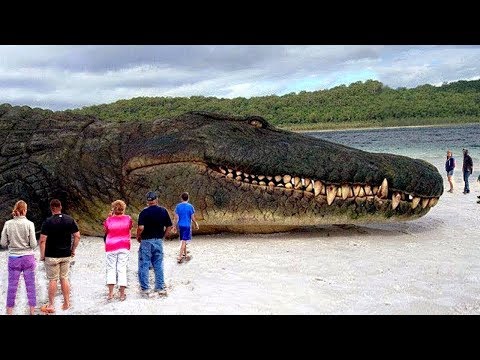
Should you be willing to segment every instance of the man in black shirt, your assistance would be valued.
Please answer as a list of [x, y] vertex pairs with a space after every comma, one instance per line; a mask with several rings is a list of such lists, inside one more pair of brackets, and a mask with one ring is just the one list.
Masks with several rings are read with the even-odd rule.
[[[50, 207], [52, 214], [42, 225], [39, 242], [40, 248], [40, 260], [45, 262], [45, 267], [49, 284], [48, 289], [49, 303], [40, 309], [44, 312], [51, 313], [55, 312], [54, 300], [57, 289], [57, 281], [59, 278], [64, 299], [62, 309], [65, 310], [70, 307], [70, 286], [68, 278], [71, 258], [75, 256], [75, 251], [80, 240], [80, 233], [77, 225], [74, 219], [68, 215], [61, 213], [62, 207], [61, 202], [57, 199], [53, 199], [50, 203]], [[72, 244], [72, 234], [74, 239]]]
[[172, 227], [171, 219], [167, 211], [164, 207], [158, 206], [158, 201], [156, 193], [151, 191], [147, 195], [147, 202], [148, 206], [141, 211], [138, 219], [137, 240], [140, 244], [139, 250], [138, 267], [138, 273], [140, 285], [143, 294], [149, 296], [150, 292], [149, 277], [149, 269], [151, 263], [155, 274], [155, 291], [160, 295], [166, 295], [163, 267], [163, 237], [168, 235]]
[[463, 149], [464, 158], [463, 161], [463, 169], [462, 167], [463, 172], [463, 176], [464, 182], [465, 184], [463, 193], [465, 194], [470, 193], [469, 184], [469, 177], [473, 172], [473, 163], [472, 159], [468, 153], [468, 149]]

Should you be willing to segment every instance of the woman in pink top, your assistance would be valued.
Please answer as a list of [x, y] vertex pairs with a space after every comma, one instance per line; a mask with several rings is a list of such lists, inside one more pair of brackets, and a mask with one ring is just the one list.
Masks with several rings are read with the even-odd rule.
[[106, 236], [105, 246], [106, 252], [106, 279], [108, 287], [108, 300], [112, 300], [114, 296], [113, 293], [114, 287], [117, 283], [120, 288], [120, 301], [126, 300], [125, 288], [127, 287], [127, 265], [129, 256], [131, 232], [133, 224], [131, 217], [125, 214], [126, 204], [121, 200], [117, 200], [112, 203], [112, 211], [110, 216], [104, 221], [104, 228]]

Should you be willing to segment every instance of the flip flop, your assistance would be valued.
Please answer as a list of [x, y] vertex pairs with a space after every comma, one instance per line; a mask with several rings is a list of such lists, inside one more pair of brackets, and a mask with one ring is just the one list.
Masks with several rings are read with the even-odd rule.
[[42, 305], [40, 309], [43, 312], [48, 314], [53, 313], [55, 313], [55, 308], [47, 304], [43, 305]]

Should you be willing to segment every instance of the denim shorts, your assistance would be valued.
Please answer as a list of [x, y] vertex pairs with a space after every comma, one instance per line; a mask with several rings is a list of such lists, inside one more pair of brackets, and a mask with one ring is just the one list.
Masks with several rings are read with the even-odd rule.
[[448, 177], [449, 176], [453, 176], [453, 174], [454, 170], [451, 170], [447, 172]]

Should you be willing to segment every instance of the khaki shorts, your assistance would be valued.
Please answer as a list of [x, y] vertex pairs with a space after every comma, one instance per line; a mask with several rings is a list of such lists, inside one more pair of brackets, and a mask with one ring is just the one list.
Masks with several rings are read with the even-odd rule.
[[68, 279], [69, 274], [71, 257], [56, 258], [50, 257], [45, 257], [45, 267], [48, 280]]

